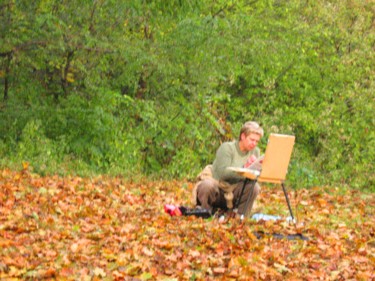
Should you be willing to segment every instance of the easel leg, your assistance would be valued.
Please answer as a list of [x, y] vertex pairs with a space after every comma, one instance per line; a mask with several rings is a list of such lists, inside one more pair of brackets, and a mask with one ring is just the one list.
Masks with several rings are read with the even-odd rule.
[[[243, 212], [240, 217], [241, 220], [243, 220], [247, 210], [250, 202], [250, 198], [252, 197], [252, 192], [257, 181], [256, 180], [252, 180], [252, 182], [250, 186], [249, 185], [250, 191], [246, 200], [245, 207]], [[248, 180], [247, 181], [248, 183]]]
[[294, 218], [291, 207], [290, 203], [285, 187], [285, 186], [283, 182], [281, 183], [283, 190], [284, 194], [286, 199], [290, 214], [293, 221], [294, 223]]
[[246, 178], [243, 184], [242, 189], [240, 195], [237, 199], [234, 206], [234, 209], [238, 209], [238, 207], [241, 201], [244, 191], [245, 187], [247, 184], [249, 180]]

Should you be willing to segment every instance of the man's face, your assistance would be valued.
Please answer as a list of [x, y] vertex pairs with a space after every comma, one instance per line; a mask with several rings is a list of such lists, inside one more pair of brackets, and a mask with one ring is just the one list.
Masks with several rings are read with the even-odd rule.
[[254, 149], [257, 145], [260, 140], [260, 135], [252, 133], [247, 136], [244, 135], [246, 134], [242, 134], [241, 137], [242, 146], [245, 151], [250, 151]]

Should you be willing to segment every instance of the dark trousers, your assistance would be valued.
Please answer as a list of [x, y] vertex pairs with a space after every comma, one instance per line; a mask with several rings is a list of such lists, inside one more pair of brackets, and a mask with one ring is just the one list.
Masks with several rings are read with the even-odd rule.
[[[199, 205], [203, 208], [212, 211], [213, 208], [227, 209], [227, 201], [224, 195], [225, 191], [219, 187], [218, 181], [211, 179], [207, 179], [200, 182], [197, 187], [197, 205]], [[249, 180], [245, 187], [244, 192], [239, 203], [238, 208], [238, 212], [248, 217], [250, 213], [256, 198], [260, 191], [260, 187], [257, 182], [252, 188], [253, 182]], [[233, 203], [235, 204], [240, 196], [241, 192], [244, 182], [242, 181], [232, 185], [231, 188], [233, 191]], [[250, 195], [250, 198], [247, 210], [245, 210], [246, 200]]]

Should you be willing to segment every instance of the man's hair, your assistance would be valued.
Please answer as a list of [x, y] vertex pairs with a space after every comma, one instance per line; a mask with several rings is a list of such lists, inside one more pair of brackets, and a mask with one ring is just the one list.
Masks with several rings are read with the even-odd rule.
[[249, 121], [244, 123], [240, 131], [239, 138], [240, 141], [241, 139], [241, 135], [244, 133], [246, 137], [252, 133], [260, 135], [262, 138], [264, 134], [263, 128], [256, 122], [254, 121]]

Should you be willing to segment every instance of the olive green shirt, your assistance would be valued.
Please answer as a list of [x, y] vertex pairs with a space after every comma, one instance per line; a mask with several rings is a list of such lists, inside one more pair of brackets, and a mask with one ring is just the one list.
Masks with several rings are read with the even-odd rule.
[[218, 180], [225, 181], [232, 184], [244, 180], [244, 177], [239, 176], [234, 172], [227, 169], [229, 167], [243, 167], [246, 162], [251, 155], [254, 155], [258, 158], [260, 155], [260, 151], [258, 147], [256, 147], [252, 150], [247, 152], [242, 152], [240, 149], [238, 140], [230, 142], [226, 142], [221, 145], [217, 151], [215, 159], [212, 167], [213, 177]]

